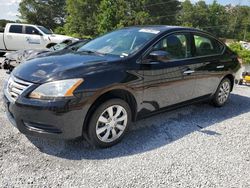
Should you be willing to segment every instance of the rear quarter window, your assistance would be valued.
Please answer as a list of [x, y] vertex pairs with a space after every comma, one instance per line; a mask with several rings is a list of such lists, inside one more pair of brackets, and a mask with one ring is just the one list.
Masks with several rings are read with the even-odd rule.
[[195, 34], [194, 36], [195, 50], [195, 56], [202, 56], [213, 55], [217, 55], [222, 53], [224, 49], [224, 45], [215, 39], [207, 36], [199, 35]]
[[22, 34], [22, 29], [24, 28], [20, 25], [11, 25], [9, 31], [9, 33], [15, 33]]

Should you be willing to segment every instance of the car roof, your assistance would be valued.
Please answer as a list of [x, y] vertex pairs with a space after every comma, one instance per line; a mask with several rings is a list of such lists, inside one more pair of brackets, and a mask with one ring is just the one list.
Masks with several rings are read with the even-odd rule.
[[43, 27], [43, 26], [32, 24], [18, 23], [9, 23], [7, 24], [15, 25], [28, 26], [34, 26], [39, 27]]
[[182, 30], [197, 31], [201, 31], [198, 29], [187, 27], [179, 26], [163, 25], [143, 25], [141, 26], [135, 26], [125, 27], [125, 29], [128, 28], [128, 29], [131, 28], [148, 29], [152, 29], [157, 30], [163, 32], [173, 30]]

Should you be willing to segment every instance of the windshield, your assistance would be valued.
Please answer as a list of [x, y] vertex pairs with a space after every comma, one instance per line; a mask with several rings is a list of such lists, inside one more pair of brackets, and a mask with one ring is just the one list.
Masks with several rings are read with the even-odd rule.
[[42, 26], [38, 26], [38, 27], [43, 33], [48, 34], [53, 34], [52, 31], [51, 31], [48, 29]]
[[146, 43], [157, 35], [157, 34], [161, 32], [156, 30], [151, 29], [133, 28], [129, 28], [131, 29], [123, 29], [112, 32], [93, 40], [89, 42], [78, 50], [79, 52], [83, 51], [96, 52], [101, 54], [116, 55], [120, 56], [121, 57], [126, 57], [142, 48]]

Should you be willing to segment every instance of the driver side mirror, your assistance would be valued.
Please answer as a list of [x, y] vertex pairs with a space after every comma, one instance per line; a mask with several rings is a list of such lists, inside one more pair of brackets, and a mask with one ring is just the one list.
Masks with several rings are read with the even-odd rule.
[[156, 50], [158, 51], [153, 51], [149, 54], [147, 59], [148, 59], [149, 62], [166, 62], [170, 60], [171, 60], [170, 55], [168, 52], [161, 50]]

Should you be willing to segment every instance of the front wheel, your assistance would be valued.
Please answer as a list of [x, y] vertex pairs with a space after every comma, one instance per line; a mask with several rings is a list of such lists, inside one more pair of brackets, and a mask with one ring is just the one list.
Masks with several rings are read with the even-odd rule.
[[228, 99], [230, 95], [231, 89], [232, 87], [231, 82], [228, 78], [224, 78], [221, 82], [217, 89], [216, 93], [214, 95], [212, 100], [212, 104], [217, 107], [221, 107], [224, 106]]
[[113, 99], [108, 101], [107, 101], [102, 104], [96, 109], [91, 118], [88, 128], [88, 140], [90, 144], [96, 147], [107, 148], [105, 147], [110, 147], [118, 143], [124, 136], [128, 129], [128, 127], [131, 121], [131, 110], [128, 104], [124, 101], [120, 99]]

